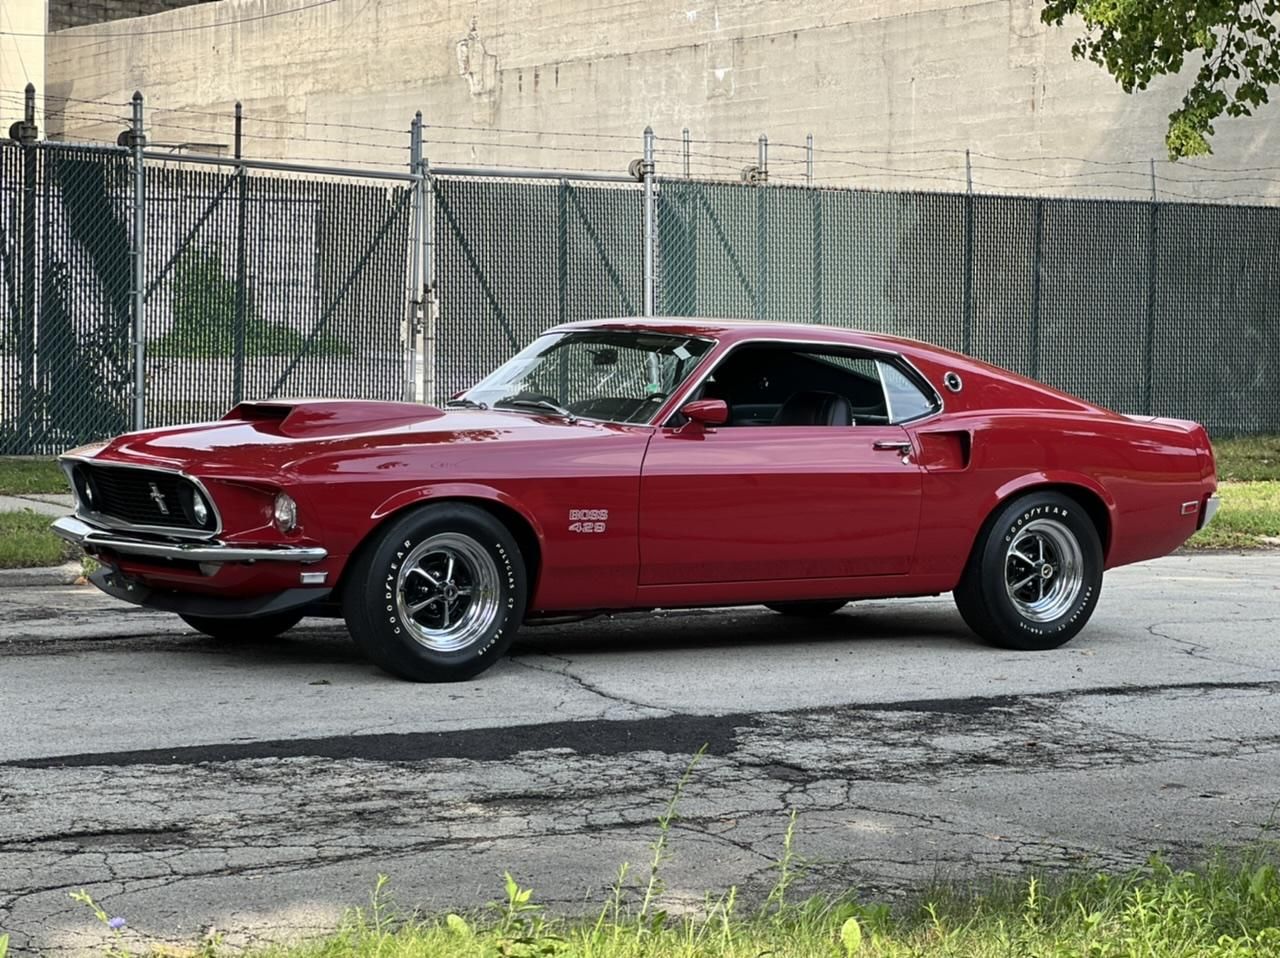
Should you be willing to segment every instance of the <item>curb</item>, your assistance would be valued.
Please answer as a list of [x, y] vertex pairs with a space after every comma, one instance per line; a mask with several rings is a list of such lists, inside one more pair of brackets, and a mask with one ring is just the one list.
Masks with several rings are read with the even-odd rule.
[[0, 570], [0, 589], [29, 587], [74, 585], [84, 575], [81, 562], [69, 562], [59, 566]]

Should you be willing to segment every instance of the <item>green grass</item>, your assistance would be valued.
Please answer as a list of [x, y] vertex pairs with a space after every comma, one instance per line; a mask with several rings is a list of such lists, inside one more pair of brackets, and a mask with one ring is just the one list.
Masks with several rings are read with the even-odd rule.
[[[1196, 869], [1176, 870], [1157, 858], [1133, 872], [1050, 878], [1032, 877], [975, 888], [943, 887], [895, 913], [888, 906], [863, 904], [852, 898], [815, 898], [793, 903], [772, 893], [762, 906], [746, 907], [733, 889], [680, 916], [657, 910], [644, 917], [615, 888], [592, 918], [569, 920], [547, 914], [529, 891], [508, 876], [505, 897], [478, 913], [420, 916], [394, 905], [381, 878], [368, 906], [352, 910], [335, 933], [302, 943], [250, 948], [244, 958], [485, 958], [551, 956], [566, 958], [893, 958], [1131, 958], [1257, 958], [1280, 955], [1280, 858], [1273, 849], [1254, 849], [1234, 859], [1220, 858]], [[105, 955], [126, 956], [136, 939], [129, 932], [115, 933]], [[219, 954], [219, 941], [207, 939], [185, 954], [206, 956]], [[89, 906], [105, 925], [108, 915], [82, 892], [72, 897]]]
[[1213, 441], [1219, 481], [1257, 481], [1280, 480], [1280, 437], [1270, 436]]
[[51, 494], [70, 492], [69, 484], [64, 473], [53, 459], [24, 459], [5, 457], [0, 457], [0, 495]]
[[1280, 546], [1280, 481], [1223, 482], [1218, 491], [1222, 504], [1214, 520], [1189, 540], [1186, 547], [1194, 549], [1232, 549]]
[[25, 568], [55, 566], [79, 556], [79, 552], [75, 547], [54, 535], [50, 530], [50, 517], [27, 511], [19, 512], [0, 512], [0, 569]]

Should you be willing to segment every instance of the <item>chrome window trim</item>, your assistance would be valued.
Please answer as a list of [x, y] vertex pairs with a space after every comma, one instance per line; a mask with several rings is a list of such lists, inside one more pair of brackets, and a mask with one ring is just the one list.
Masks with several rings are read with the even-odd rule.
[[891, 397], [885, 381], [883, 372], [884, 364], [880, 359], [875, 359], [873, 362], [879, 384], [884, 397], [887, 415], [890, 424], [896, 424]]
[[[105, 461], [86, 456], [62, 455], [58, 461], [66, 474], [76, 501], [75, 515], [85, 521], [103, 528], [128, 532], [137, 532], [169, 538], [201, 541], [215, 539], [223, 530], [223, 521], [215, 500], [201, 481], [183, 470], [123, 462]], [[78, 462], [87, 465], [148, 471], [182, 478], [192, 483], [208, 503], [215, 519], [215, 527], [211, 530], [195, 530], [188, 527], [156, 526], [129, 523], [104, 515], [86, 507], [82, 501], [72, 475], [72, 466]]]
[[[946, 411], [944, 398], [930, 380], [900, 351], [856, 344], [837, 343], [800, 337], [760, 336], [734, 341], [697, 379], [692, 373], [688, 381], [694, 384], [674, 396], [675, 402], [669, 402], [660, 415], [651, 424], [664, 428], [674, 428], [670, 420], [688, 400], [689, 396], [698, 390], [725, 359], [741, 346], [761, 343], [775, 345], [810, 346], [820, 349], [851, 350], [863, 352], [874, 358], [884, 358], [901, 366], [917, 384], [927, 386], [933, 401], [934, 410], [913, 418], [887, 424], [898, 426], [921, 423]], [[703, 360], [712, 359], [715, 355], [714, 347]]]

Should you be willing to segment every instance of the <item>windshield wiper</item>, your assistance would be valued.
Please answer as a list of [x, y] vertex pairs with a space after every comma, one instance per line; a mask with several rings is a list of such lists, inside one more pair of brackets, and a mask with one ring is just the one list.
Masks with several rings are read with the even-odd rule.
[[446, 407], [456, 407], [471, 408], [485, 410], [489, 408], [487, 404], [466, 398], [456, 398], [448, 400], [445, 404]]
[[500, 399], [494, 403], [494, 408], [503, 407], [532, 408], [541, 409], [553, 412], [569, 420], [576, 420], [574, 414], [567, 409], [546, 399], [517, 398]]

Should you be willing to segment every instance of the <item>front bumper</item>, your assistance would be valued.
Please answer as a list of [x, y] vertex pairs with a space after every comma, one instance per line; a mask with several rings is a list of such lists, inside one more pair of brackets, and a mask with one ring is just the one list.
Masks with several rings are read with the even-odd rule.
[[1218, 495], [1214, 494], [1208, 497], [1202, 510], [1197, 529], [1202, 529], [1210, 523], [1216, 514], [1220, 506], [1220, 499]]
[[89, 580], [104, 593], [127, 602], [157, 610], [209, 618], [247, 619], [308, 607], [327, 599], [331, 591], [327, 588], [294, 588], [267, 595], [243, 597], [228, 597], [194, 594], [151, 588], [108, 567], [103, 567], [89, 576]]
[[323, 561], [329, 555], [324, 548], [284, 546], [274, 547], [245, 547], [229, 545], [216, 540], [190, 543], [172, 542], [124, 536], [94, 527], [74, 516], [66, 516], [52, 522], [52, 529], [58, 536], [79, 546], [91, 554], [106, 551], [120, 555], [179, 560], [197, 563], [256, 562], [263, 561], [311, 564]]

